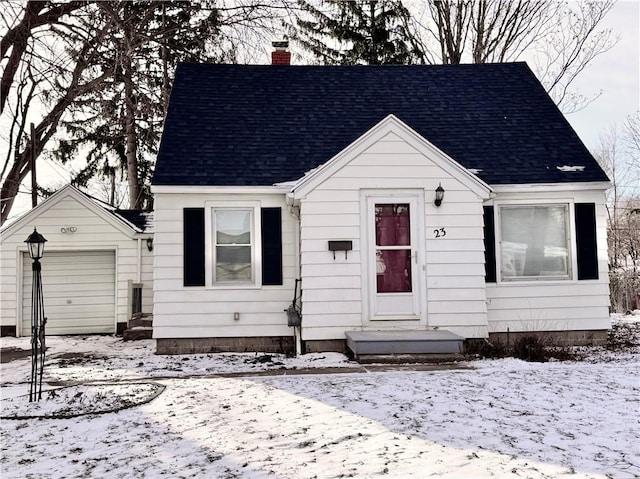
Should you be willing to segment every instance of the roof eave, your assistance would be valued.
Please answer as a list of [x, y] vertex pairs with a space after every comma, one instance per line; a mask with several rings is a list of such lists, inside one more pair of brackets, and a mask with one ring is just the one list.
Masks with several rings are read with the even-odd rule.
[[492, 185], [492, 189], [496, 193], [533, 192], [545, 192], [568, 191], [601, 190], [608, 190], [612, 185], [610, 181], [584, 182], [577, 182], [551, 183], [530, 183], [514, 184]]
[[224, 186], [218, 185], [214, 186], [200, 185], [151, 185], [151, 191], [154, 194], [258, 194], [262, 195], [267, 194], [277, 194], [284, 195], [290, 190], [290, 186], [284, 184], [280, 185], [248, 186]]

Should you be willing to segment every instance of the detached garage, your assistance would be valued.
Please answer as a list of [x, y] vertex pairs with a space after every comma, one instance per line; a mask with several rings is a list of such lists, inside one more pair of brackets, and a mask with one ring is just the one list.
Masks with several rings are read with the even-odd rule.
[[71, 186], [67, 186], [21, 218], [1, 231], [0, 252], [1, 303], [0, 310], [1, 335], [29, 336], [30, 332], [31, 308], [32, 261], [29, 257], [24, 241], [35, 228], [47, 239], [44, 256], [41, 261], [47, 335], [115, 333], [124, 330], [132, 311], [134, 288], [137, 292], [137, 308], [143, 312], [152, 312], [153, 273], [151, 215], [145, 212], [116, 210], [83, 193]]

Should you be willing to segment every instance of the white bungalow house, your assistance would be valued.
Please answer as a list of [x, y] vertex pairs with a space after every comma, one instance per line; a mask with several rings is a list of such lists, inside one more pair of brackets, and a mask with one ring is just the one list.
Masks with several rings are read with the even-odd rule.
[[[155, 199], [154, 278], [154, 335], [159, 353], [234, 351], [343, 351], [347, 345], [358, 354], [359, 345], [382, 338], [405, 341], [413, 347], [423, 339], [466, 340], [545, 332], [572, 343], [602, 342], [610, 325], [604, 197], [610, 182], [525, 63], [445, 66], [267, 66], [184, 64], [178, 66], [152, 187]], [[285, 313], [295, 296], [296, 313]]]
[[25, 240], [35, 229], [47, 239], [42, 260], [42, 277], [47, 335], [113, 333], [124, 331], [133, 311], [152, 312], [153, 271], [151, 219], [150, 214], [135, 210], [116, 210], [69, 185], [63, 188], [23, 216], [0, 231], [0, 324], [3, 335], [30, 336], [32, 264]]

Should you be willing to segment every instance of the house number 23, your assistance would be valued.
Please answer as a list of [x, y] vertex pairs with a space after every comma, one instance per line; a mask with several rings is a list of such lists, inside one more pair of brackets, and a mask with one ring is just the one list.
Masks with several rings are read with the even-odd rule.
[[434, 230], [434, 234], [435, 238], [439, 238], [447, 236], [446, 235], [446, 231], [444, 227], [443, 228], [435, 229]]

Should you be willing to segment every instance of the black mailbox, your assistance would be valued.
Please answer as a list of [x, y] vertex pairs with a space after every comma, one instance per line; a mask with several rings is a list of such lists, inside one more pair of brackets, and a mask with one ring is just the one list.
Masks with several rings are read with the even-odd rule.
[[347, 257], [347, 252], [352, 250], [352, 240], [329, 240], [328, 243], [328, 249], [333, 252], [334, 260], [335, 258], [335, 251], [345, 251], [345, 260]]

